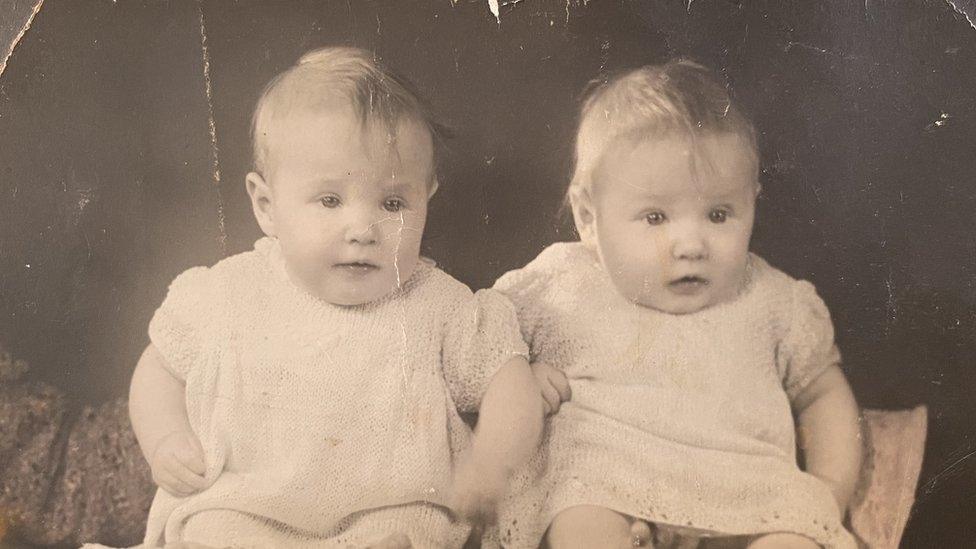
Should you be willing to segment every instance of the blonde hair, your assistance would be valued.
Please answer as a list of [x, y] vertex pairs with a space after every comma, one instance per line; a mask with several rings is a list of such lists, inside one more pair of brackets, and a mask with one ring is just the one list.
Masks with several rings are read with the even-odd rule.
[[301, 57], [296, 64], [278, 75], [267, 84], [256, 105], [251, 127], [254, 167], [257, 172], [263, 174], [268, 166], [269, 147], [268, 134], [273, 121], [285, 116], [294, 110], [324, 107], [334, 103], [337, 99], [348, 101], [364, 126], [373, 121], [381, 122], [389, 133], [391, 143], [395, 139], [398, 123], [405, 117], [422, 124], [430, 133], [437, 147], [443, 131], [440, 125], [436, 123], [429, 108], [407, 82], [387, 69], [369, 51], [351, 47], [328, 47], [310, 51]]
[[753, 125], [733, 102], [724, 85], [720, 84], [711, 71], [696, 63], [685, 60], [675, 60], [661, 65], [648, 65], [602, 81], [592, 82], [583, 104], [576, 139], [574, 169], [567, 197], [575, 190], [588, 189], [592, 184], [592, 173], [609, 147], [619, 139], [646, 139], [674, 133], [678, 133], [694, 142], [697, 136], [710, 132], [738, 134], [745, 139], [758, 158], [755, 130]]

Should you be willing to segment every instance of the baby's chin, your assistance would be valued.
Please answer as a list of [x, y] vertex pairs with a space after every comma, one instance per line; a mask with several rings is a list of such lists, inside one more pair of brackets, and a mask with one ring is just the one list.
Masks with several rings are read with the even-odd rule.
[[733, 300], [738, 293], [719, 289], [713, 289], [700, 295], [692, 296], [681, 296], [671, 295], [664, 289], [660, 295], [643, 295], [633, 296], [629, 299], [636, 304], [646, 308], [673, 315], [684, 315], [693, 314], [714, 307]]
[[335, 306], [344, 307], [352, 307], [361, 306], [384, 299], [394, 291], [395, 287], [390, 287], [381, 289], [358, 291], [323, 291], [313, 292], [312, 295], [320, 300]]
[[[411, 276], [415, 268], [397, 270], [395, 266], [384, 266], [378, 279], [356, 284], [350, 284], [345, 281], [323, 281], [316, 291], [310, 292], [316, 297], [335, 306], [350, 307], [367, 305], [373, 302], [384, 300], [400, 289], [402, 284]], [[411, 267], [409, 264], [402, 267]]]

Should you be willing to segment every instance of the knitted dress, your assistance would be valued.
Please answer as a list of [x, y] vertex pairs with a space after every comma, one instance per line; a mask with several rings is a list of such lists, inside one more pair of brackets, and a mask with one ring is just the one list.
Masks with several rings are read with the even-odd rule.
[[536, 548], [551, 520], [562, 510], [581, 504], [597, 505], [673, 528], [693, 536], [755, 534], [782, 531], [804, 534], [827, 547], [854, 548], [853, 537], [842, 527], [837, 506], [827, 485], [797, 467], [790, 400], [826, 368], [839, 362], [828, 311], [810, 283], [794, 280], [753, 255], [747, 283], [736, 299], [689, 315], [674, 315], [635, 305], [618, 294], [594, 254], [578, 243], [553, 244], [524, 268], [505, 274], [494, 286], [513, 299], [532, 361], [544, 361], [566, 372], [574, 395], [549, 422], [540, 454], [518, 481], [501, 511], [499, 533], [506, 548]]
[[192, 268], [176, 278], [150, 324], [150, 336], [175, 376], [185, 381], [189, 422], [204, 447], [209, 488], [183, 499], [158, 489], [149, 517], [145, 541], [149, 547], [180, 540], [235, 547], [359, 547], [399, 530], [409, 535], [416, 548], [461, 546], [469, 530], [443, 508], [455, 458], [468, 444], [469, 431], [457, 411], [476, 411], [491, 376], [510, 357], [527, 353], [510, 303], [498, 292], [487, 290], [473, 294], [466, 286], [423, 261], [401, 289], [379, 301], [355, 307], [332, 306], [300, 290], [288, 280], [277, 241], [265, 238], [257, 242], [254, 250], [222, 260], [211, 268]]

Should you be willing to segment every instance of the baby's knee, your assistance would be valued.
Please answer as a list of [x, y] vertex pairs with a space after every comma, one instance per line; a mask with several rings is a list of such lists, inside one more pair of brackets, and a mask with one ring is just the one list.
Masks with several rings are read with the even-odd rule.
[[797, 534], [787, 533], [774, 533], [761, 536], [749, 543], [747, 549], [820, 549], [821, 546], [809, 538]]
[[588, 505], [581, 505], [566, 509], [557, 514], [551, 523], [545, 537], [543, 547], [550, 549], [600, 548], [615, 549], [629, 548], [634, 547], [630, 522], [626, 516], [606, 508]]
[[368, 545], [368, 549], [410, 549], [412, 546], [410, 538], [405, 534], [401, 532], [397, 532], [389, 535], [375, 543]]

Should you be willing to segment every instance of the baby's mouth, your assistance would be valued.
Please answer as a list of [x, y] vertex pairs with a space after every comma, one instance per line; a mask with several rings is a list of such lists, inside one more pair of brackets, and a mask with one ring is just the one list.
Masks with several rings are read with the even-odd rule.
[[379, 269], [379, 266], [368, 262], [346, 262], [344, 263], [338, 263], [334, 265], [334, 268], [354, 274], [367, 274]]
[[686, 295], [694, 294], [699, 292], [709, 285], [709, 281], [704, 278], [696, 276], [684, 276], [668, 283], [669, 290], [679, 294]]

